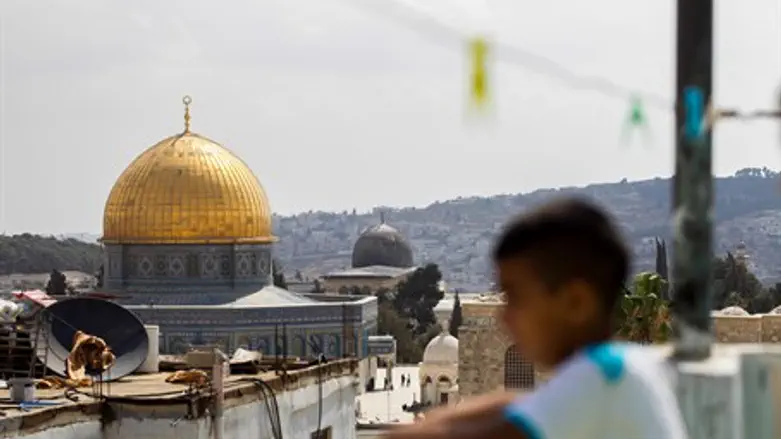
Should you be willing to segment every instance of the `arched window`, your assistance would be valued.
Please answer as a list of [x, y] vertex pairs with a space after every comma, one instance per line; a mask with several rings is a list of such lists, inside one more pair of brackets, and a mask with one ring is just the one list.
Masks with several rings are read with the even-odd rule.
[[524, 359], [513, 344], [507, 350], [505, 354], [505, 361], [504, 384], [506, 389], [532, 390], [535, 385], [535, 376], [534, 365], [525, 358]]

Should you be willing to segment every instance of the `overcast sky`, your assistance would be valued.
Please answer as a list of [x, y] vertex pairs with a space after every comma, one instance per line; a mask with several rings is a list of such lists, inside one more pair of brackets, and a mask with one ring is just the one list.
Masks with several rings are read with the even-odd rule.
[[[202, 0], [1, 0], [2, 42], [0, 137], [0, 231], [45, 233], [100, 232], [105, 199], [119, 173], [145, 148], [182, 129], [182, 95], [193, 96], [193, 130], [226, 145], [245, 160], [264, 184], [276, 212], [289, 213], [310, 210], [367, 209], [376, 205], [419, 205], [460, 196], [523, 192], [539, 188], [670, 175], [672, 166], [671, 115], [649, 107], [650, 138], [623, 145], [619, 139], [628, 101], [578, 89], [499, 59], [494, 68], [492, 117], [467, 117], [465, 42], [411, 29], [398, 0], [235, 0], [222, 3]], [[582, 75], [596, 75], [650, 94], [672, 98], [674, 51], [674, 2], [670, 0], [406, 0], [466, 35], [489, 29], [500, 41], [547, 57]], [[781, 3], [777, 0], [717, 1], [716, 100], [721, 104], [745, 108], [770, 107], [781, 79]], [[717, 130], [715, 168], [720, 175], [748, 166], [781, 167], [778, 127], [770, 123], [725, 123]]]

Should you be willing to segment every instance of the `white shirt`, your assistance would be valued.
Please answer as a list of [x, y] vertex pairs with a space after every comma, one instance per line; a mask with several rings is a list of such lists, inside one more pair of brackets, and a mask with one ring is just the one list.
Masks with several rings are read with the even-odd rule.
[[567, 361], [550, 381], [531, 394], [521, 397], [505, 409], [505, 418], [530, 439], [687, 439], [686, 428], [681, 416], [668, 368], [663, 359], [635, 345], [608, 343], [587, 348]]

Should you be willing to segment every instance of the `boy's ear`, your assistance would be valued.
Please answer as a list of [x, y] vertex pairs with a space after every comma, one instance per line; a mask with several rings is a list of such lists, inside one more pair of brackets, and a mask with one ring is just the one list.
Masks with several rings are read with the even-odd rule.
[[597, 294], [589, 283], [579, 279], [575, 279], [564, 286], [563, 290], [562, 299], [566, 301], [563, 308], [568, 312], [569, 316], [577, 321], [590, 318], [593, 314], [595, 310], [599, 305]]

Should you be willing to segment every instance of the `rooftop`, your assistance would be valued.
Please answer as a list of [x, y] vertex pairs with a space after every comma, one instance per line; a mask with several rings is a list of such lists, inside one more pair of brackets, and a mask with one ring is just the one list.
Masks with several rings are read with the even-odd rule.
[[375, 265], [359, 268], [352, 268], [341, 271], [331, 272], [324, 275], [323, 278], [396, 278], [414, 271], [419, 267], [412, 267], [402, 268], [380, 265]]
[[[210, 389], [202, 387], [194, 390], [188, 384], [173, 384], [165, 381], [173, 372], [132, 375], [116, 382], [102, 384], [103, 398], [94, 395], [95, 388], [83, 388], [75, 390], [55, 389], [35, 389], [36, 403], [27, 406], [10, 402], [9, 390], [0, 389], [0, 437], [9, 432], [28, 433], [71, 424], [92, 419], [100, 419], [106, 415], [104, 402], [130, 406], [139, 411], [152, 411], [157, 415], [168, 413], [172, 417], [183, 416], [176, 413], [187, 413], [187, 407], [195, 407], [198, 412], [195, 416], [200, 417], [208, 405], [202, 402], [210, 400]], [[264, 398], [257, 386], [257, 380], [265, 381], [276, 393], [288, 392], [316, 383], [318, 379], [331, 379], [353, 374], [357, 366], [356, 359], [344, 359], [288, 372], [285, 376], [272, 371], [255, 374], [232, 374], [225, 378], [225, 409]]]
[[[321, 306], [328, 306], [337, 303], [359, 303], [370, 302], [374, 298], [370, 296], [313, 294], [296, 293], [274, 286], [267, 286], [257, 292], [242, 296], [226, 303], [212, 304], [203, 304], [183, 303], [179, 304], [168, 301], [163, 303], [126, 305], [127, 308], [132, 310], [152, 308], [159, 309], [174, 309], [178, 310], [189, 309], [197, 310], [212, 309], [270, 308], [287, 308]], [[192, 298], [194, 295], [178, 295], [182, 298]]]
[[[406, 412], [402, 409], [403, 404], [411, 405], [414, 400], [420, 400], [419, 368], [415, 366], [398, 366], [393, 368], [393, 383], [394, 389], [389, 391], [379, 390], [365, 393], [359, 396], [360, 408], [359, 424], [368, 425], [375, 425], [399, 423], [411, 423], [414, 417], [412, 413]], [[386, 375], [386, 368], [378, 368], [376, 376], [377, 387], [381, 389]], [[401, 374], [409, 375], [411, 382], [409, 387], [401, 386]]]

